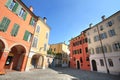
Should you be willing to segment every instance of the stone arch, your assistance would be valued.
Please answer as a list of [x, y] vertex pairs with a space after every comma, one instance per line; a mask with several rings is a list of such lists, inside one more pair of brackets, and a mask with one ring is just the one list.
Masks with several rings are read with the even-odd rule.
[[26, 54], [28, 54], [28, 49], [27, 48], [24, 44], [20, 43], [16, 43], [9, 47], [9, 50], [11, 50], [11, 48], [17, 45], [20, 45], [24, 47], [26, 51]]
[[44, 57], [38, 53], [33, 55], [31, 60], [31, 64], [33, 67], [34, 68], [42, 68], [43, 67]]
[[4, 43], [5, 50], [8, 50], [8, 45], [5, 39], [1, 38], [0, 37], [0, 41], [3, 43]]
[[16, 44], [13, 45], [9, 48], [10, 50], [8, 54], [8, 56], [5, 64], [5, 68], [8, 69], [13, 70], [17, 70], [21, 71], [23, 67], [23, 63], [26, 63], [24, 61], [25, 57], [26, 49], [23, 45], [19, 44], [14, 45]]

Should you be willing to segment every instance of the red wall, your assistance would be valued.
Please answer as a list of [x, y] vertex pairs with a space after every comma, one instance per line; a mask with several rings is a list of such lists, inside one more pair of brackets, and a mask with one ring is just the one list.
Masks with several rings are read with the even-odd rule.
[[[83, 70], [90, 70], [90, 62], [88, 61], [86, 61], [86, 57], [89, 57], [89, 55], [90, 54], [86, 53], [85, 48], [88, 47], [88, 43], [86, 42], [83, 43], [83, 40], [87, 37], [83, 34], [82, 34], [78, 36], [72, 39], [71, 38], [70, 45], [70, 67], [73, 68], [77, 68], [77, 59], [80, 63], [80, 69]], [[81, 53], [77, 54], [73, 54], [73, 50], [80, 50], [80, 47], [82, 49], [82, 53], [80, 54]], [[74, 43], [79, 41], [82, 40], [82, 44], [76, 45], [78, 46], [73, 46], [73, 42]], [[83, 61], [81, 64], [80, 58], [82, 58], [82, 62]], [[75, 57], [75, 62], [74, 60]]]
[[[6, 32], [4, 32], [0, 31], [0, 40], [1, 38], [5, 40], [6, 44], [4, 42], [5, 48], [5, 50], [1, 56], [0, 61], [0, 74], [2, 70], [3, 71], [4, 66], [8, 55], [10, 51], [10, 50], [12, 47], [13, 46], [18, 43], [18, 44], [21, 43], [19, 44], [26, 46], [24, 47], [26, 51], [26, 52], [24, 56], [23, 62], [24, 60], [25, 62], [24, 61], [22, 65], [22, 69], [20, 70], [24, 71], [27, 59], [27, 57], [30, 47], [31, 42], [24, 41], [23, 38], [26, 30], [27, 30], [33, 34], [34, 32], [35, 27], [34, 27], [30, 25], [29, 25], [31, 17], [33, 17], [29, 14], [27, 15], [26, 20], [24, 20], [20, 17], [10, 10], [5, 6], [7, 0], [0, 0], [0, 22], [2, 21], [3, 17], [6, 17], [11, 20], [11, 21]], [[11, 33], [13, 26], [15, 23], [19, 24], [20, 27], [16, 37], [12, 36], [11, 37]], [[4, 56], [5, 55], [7, 56]]]

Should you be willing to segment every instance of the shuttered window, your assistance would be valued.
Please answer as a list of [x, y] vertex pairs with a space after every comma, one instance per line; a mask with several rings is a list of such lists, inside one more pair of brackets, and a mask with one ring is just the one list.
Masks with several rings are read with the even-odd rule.
[[12, 36], [16, 36], [18, 32], [19, 28], [19, 25], [18, 24], [14, 24], [14, 26], [11, 32], [11, 33]]
[[7, 7], [14, 12], [17, 10], [18, 4], [18, 3], [13, 0], [8, 0], [6, 4]]
[[44, 51], [48, 50], [47, 49], [47, 44], [44, 44]]
[[30, 25], [35, 26], [35, 19], [32, 17], [30, 21]]
[[36, 37], [34, 37], [32, 45], [32, 47], [36, 48], [38, 43], [38, 38]]
[[6, 17], [4, 17], [1, 22], [0, 25], [0, 31], [1, 31], [5, 32], [7, 29], [10, 23], [10, 20]]
[[27, 11], [24, 10], [21, 5], [19, 5], [16, 1], [12, 0], [7, 0], [6, 5], [9, 9], [16, 13], [19, 17], [22, 17], [25, 21], [27, 16]]
[[30, 32], [27, 31], [26, 30], [23, 38], [24, 40], [29, 42], [30, 41], [32, 36]]

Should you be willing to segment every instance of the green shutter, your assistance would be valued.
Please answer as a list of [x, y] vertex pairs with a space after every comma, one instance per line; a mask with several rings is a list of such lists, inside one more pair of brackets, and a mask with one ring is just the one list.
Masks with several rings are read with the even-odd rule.
[[30, 25], [32, 25], [33, 17], [32, 17], [30, 21]]
[[16, 1], [15, 5], [12, 10], [14, 12], [17, 10], [18, 4]]
[[10, 20], [8, 18], [4, 27], [4, 33], [6, 31], [10, 23]]
[[0, 30], [3, 31], [4, 30], [4, 26], [5, 18], [3, 18], [0, 24]]
[[16, 36], [18, 32], [19, 28], [19, 26], [18, 24], [15, 31], [15, 35], [13, 36]]
[[18, 24], [14, 24], [14, 26], [11, 32], [12, 37], [13, 36], [16, 36], [19, 28], [19, 25]]
[[21, 5], [18, 5], [18, 7], [15, 12], [18, 16], [22, 7]]
[[8, 18], [4, 17], [0, 25], [0, 30], [5, 31], [7, 30], [9, 23], [10, 25], [10, 20]]
[[8, 8], [9, 6], [13, 0], [7, 0], [6, 5]]
[[27, 30], [24, 35], [24, 38], [23, 38], [26, 42], [28, 40], [29, 32]]
[[27, 12], [25, 12], [23, 18], [25, 20], [26, 20], [27, 14]]

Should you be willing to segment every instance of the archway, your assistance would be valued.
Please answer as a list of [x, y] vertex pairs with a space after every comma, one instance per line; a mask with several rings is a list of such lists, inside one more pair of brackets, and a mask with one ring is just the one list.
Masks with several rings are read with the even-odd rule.
[[80, 63], [81, 62], [77, 61], [77, 69], [80, 69]]
[[43, 60], [45, 60], [42, 58], [44, 57], [39, 54], [35, 54], [36, 55], [33, 55], [31, 62], [31, 66], [32, 64], [33, 68], [42, 68], [43, 64]]
[[20, 71], [22, 67], [24, 56], [24, 55], [26, 52], [25, 48], [21, 45], [16, 45], [12, 47], [10, 52], [9, 53], [5, 64], [5, 68], [8, 69], [12, 70], [16, 70]]
[[1, 39], [0, 42], [0, 61], [5, 48], [5, 45], [3, 41]]
[[93, 71], [97, 71], [97, 67], [96, 62], [95, 60], [92, 60], [92, 67]]

